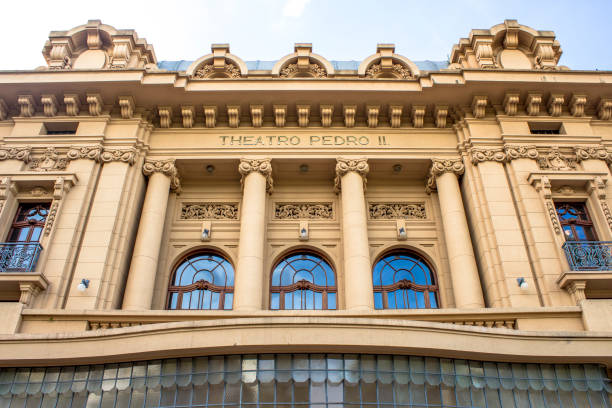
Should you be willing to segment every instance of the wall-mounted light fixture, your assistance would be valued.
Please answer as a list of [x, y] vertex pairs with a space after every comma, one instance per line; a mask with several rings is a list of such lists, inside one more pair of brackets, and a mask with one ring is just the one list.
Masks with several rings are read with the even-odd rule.
[[215, 168], [214, 166], [209, 164], [209, 165], [206, 166], [206, 171], [210, 174], [212, 174], [214, 172]]
[[308, 241], [309, 239], [309, 226], [307, 221], [301, 221], [299, 227], [299, 240], [302, 241]]
[[405, 220], [401, 219], [400, 220], [396, 220], [396, 227], [397, 239], [401, 241], [406, 240], [407, 240], [407, 229]]
[[211, 221], [203, 221], [202, 225], [201, 234], [201, 241], [202, 241], [206, 242], [211, 240], [212, 230], [211, 225]]
[[301, 164], [299, 167], [300, 172], [304, 173], [307, 172], [308, 172], [309, 168], [308, 164]]
[[394, 166], [393, 164], [392, 170], [393, 168], [393, 172], [398, 173], [402, 170], [402, 165], [400, 164], [395, 164]]
[[517, 282], [518, 286], [522, 289], [526, 289], [528, 288], [528, 284], [524, 277], [519, 277], [518, 279], [517, 277]]
[[79, 284], [78, 283], [77, 289], [82, 292], [84, 292], [89, 286], [90, 280], [88, 279], [83, 278]]

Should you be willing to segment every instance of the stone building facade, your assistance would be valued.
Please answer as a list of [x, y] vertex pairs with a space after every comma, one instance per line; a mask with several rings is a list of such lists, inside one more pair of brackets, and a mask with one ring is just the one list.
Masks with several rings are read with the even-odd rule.
[[195, 61], [158, 61], [152, 46], [131, 30], [119, 30], [94, 19], [69, 31], [52, 31], [42, 51], [48, 65], [34, 70], [0, 72], [0, 307], [0, 407], [406, 406], [435, 407], [610, 407], [612, 352], [612, 173], [612, 72], [574, 71], [558, 64], [562, 49], [553, 32], [536, 30], [510, 20], [460, 39], [446, 62], [414, 61], [395, 53], [394, 44], [381, 44], [362, 62], [328, 60], [303, 42], [277, 61], [244, 61], [225, 44], [213, 44], [210, 52]]

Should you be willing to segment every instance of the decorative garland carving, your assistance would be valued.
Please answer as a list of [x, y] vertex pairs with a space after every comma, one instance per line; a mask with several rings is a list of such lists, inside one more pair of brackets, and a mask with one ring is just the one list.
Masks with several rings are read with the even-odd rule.
[[538, 164], [541, 170], [553, 170], [557, 171], [568, 170], [576, 170], [576, 161], [563, 155], [560, 151], [558, 147], [552, 147], [549, 153], [544, 157], [540, 157], [538, 160]]
[[507, 154], [503, 150], [499, 149], [475, 149], [477, 148], [471, 150], [472, 156], [472, 162], [477, 165], [477, 164], [486, 161], [505, 162], [507, 158]]
[[429, 171], [428, 176], [426, 183], [426, 192], [429, 193], [436, 189], [436, 178], [444, 173], [451, 172], [458, 176], [462, 175], [464, 173], [465, 169], [462, 159], [432, 159], [432, 165]]
[[[209, 78], [217, 72], [213, 64], [206, 64], [197, 69], [191, 78], [200, 79], [205, 79]], [[223, 72], [230, 78], [241, 78], [241, 73], [239, 68], [235, 64], [225, 62]]]
[[183, 203], [181, 211], [180, 219], [185, 220], [205, 220], [209, 219], [224, 220], [238, 220], [238, 204], [234, 203], [203, 203], [191, 204]]
[[10, 147], [4, 146], [6, 147], [0, 147], [0, 161], [12, 159], [13, 160], [19, 160], [28, 163], [30, 159], [31, 147], [27, 146], [28, 147]]
[[367, 175], [369, 172], [369, 166], [366, 158], [353, 159], [337, 158], [336, 171], [336, 176], [334, 182], [334, 189], [336, 193], [340, 192], [341, 188], [341, 178], [349, 172], [355, 172], [359, 174], [362, 178], [364, 191], [365, 191], [367, 182]]
[[[413, 79], [414, 77], [411, 72], [409, 68], [401, 64], [397, 63], [392, 65], [391, 71], [393, 75], [400, 79]], [[383, 73], [383, 69], [381, 64], [373, 64], [367, 69], [366, 74], [366, 78], [376, 78], [379, 74]]]
[[606, 201], [606, 188], [605, 184], [603, 180], [600, 176], [596, 176], [589, 184], [589, 193], [594, 192], [596, 197], [600, 204], [603, 213], [607, 223], [610, 229], [612, 229], [612, 214], [608, 205]]
[[241, 159], [239, 166], [239, 172], [242, 176], [241, 181], [241, 185], [244, 186], [244, 180], [249, 174], [253, 172], [257, 172], [263, 175], [266, 179], [266, 192], [271, 193], [273, 189], [273, 181], [271, 175], [272, 171], [271, 160], [266, 158], [267, 159]]
[[370, 219], [420, 219], [422, 220], [427, 219], [424, 203], [407, 203], [403, 202], [401, 203], [369, 203], [368, 210]]
[[136, 153], [135, 149], [130, 148], [128, 149], [111, 149], [113, 150], [106, 149], [100, 154], [100, 159], [103, 163], [107, 163], [113, 161], [119, 161], [127, 163], [130, 165], [133, 165], [135, 161], [135, 157]]
[[59, 205], [59, 203], [57, 200], [53, 200], [48, 214], [47, 217], [44, 228], [44, 235], [49, 235], [52, 229], [54, 222], [56, 218]]
[[538, 159], [539, 155], [535, 145], [505, 145], [504, 149], [507, 156], [507, 160], [511, 160], [523, 158], [532, 159]]
[[170, 188], [175, 191], [180, 191], [180, 179], [176, 168], [174, 159], [159, 160], [151, 159], [146, 159], [142, 169], [145, 176], [150, 176], [154, 173], [158, 172], [170, 177], [171, 181]]
[[578, 146], [574, 147], [576, 158], [578, 162], [591, 159], [598, 160], [603, 160], [610, 161], [610, 154], [603, 145], [596, 145], [594, 146]]
[[[279, 77], [283, 78], [291, 78], [300, 72], [299, 68], [297, 63], [289, 64], [282, 69], [281, 69]], [[311, 74], [315, 78], [327, 78], [327, 73], [325, 69], [320, 65], [316, 63], [310, 63], [307, 72]]]
[[85, 159], [89, 159], [99, 161], [102, 150], [102, 145], [92, 145], [90, 146], [72, 146], [67, 153], [67, 159], [70, 160]]
[[546, 200], [546, 204], [549, 215], [550, 218], [553, 226], [553, 228], [556, 234], [560, 234], [561, 232], [561, 227], [558, 219], [556, 210], [554, 204], [551, 200]]
[[42, 171], [65, 170], [68, 163], [68, 159], [60, 157], [56, 151], [54, 147], [48, 147], [45, 151], [42, 156], [32, 160], [29, 164], [29, 169], [36, 171]]
[[274, 219], [288, 220], [296, 219], [333, 219], [334, 216], [332, 203], [275, 203]]

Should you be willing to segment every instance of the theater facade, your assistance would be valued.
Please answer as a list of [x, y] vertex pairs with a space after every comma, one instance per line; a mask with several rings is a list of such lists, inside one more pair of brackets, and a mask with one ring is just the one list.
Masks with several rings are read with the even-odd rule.
[[0, 407], [185, 407], [292, 406], [529, 407], [611, 407], [612, 320], [612, 71], [577, 71], [558, 64], [562, 50], [552, 31], [539, 31], [509, 19], [488, 29], [473, 30], [452, 47], [448, 62], [416, 61], [395, 53], [394, 44], [379, 44], [364, 61], [334, 61], [316, 53], [311, 43], [299, 43], [278, 61], [244, 61], [225, 44], [214, 44], [196, 61], [158, 61], [152, 45], [134, 33], [93, 20], [67, 31], [52, 31], [42, 50], [47, 66], [0, 74]]

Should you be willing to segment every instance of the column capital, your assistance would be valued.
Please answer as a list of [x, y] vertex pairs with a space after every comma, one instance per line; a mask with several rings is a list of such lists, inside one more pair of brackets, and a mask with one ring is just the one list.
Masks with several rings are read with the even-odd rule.
[[539, 155], [538, 151], [535, 145], [505, 145], [504, 148], [508, 161], [516, 159], [524, 158], [531, 159], [538, 159]]
[[161, 173], [171, 178], [171, 184], [170, 186], [171, 190], [180, 191], [180, 179], [175, 164], [175, 159], [165, 159], [161, 160], [148, 158], [144, 162], [142, 170], [144, 175], [148, 177], [157, 172]]
[[130, 166], [134, 164], [136, 156], [136, 149], [131, 147], [130, 148], [120, 149], [104, 149], [100, 156], [100, 160], [104, 163], [115, 161], [119, 161], [124, 162], [129, 164]]
[[244, 185], [244, 180], [250, 173], [254, 172], [258, 172], [266, 178], [266, 192], [271, 193], [273, 189], [272, 168], [271, 159], [267, 158], [259, 159], [255, 159], [241, 158], [238, 170], [241, 175], [241, 185]]
[[25, 162], [23, 163], [27, 163], [30, 161], [31, 147], [29, 146], [20, 147], [10, 146], [2, 146], [0, 149], [0, 161], [12, 159], [13, 160], [19, 160]]
[[102, 151], [102, 146], [98, 144], [94, 145], [76, 146], [71, 146], [67, 153], [68, 160], [89, 159], [93, 160], [97, 162], [100, 160], [100, 155]]
[[458, 176], [462, 175], [464, 173], [465, 169], [462, 159], [458, 158], [459, 159], [432, 159], [432, 164], [429, 171], [428, 176], [426, 183], [426, 192], [429, 193], [436, 189], [436, 178], [441, 175], [445, 173], [452, 173]]
[[350, 172], [354, 172], [358, 174], [362, 177], [364, 190], [366, 186], [367, 180], [367, 176], [369, 172], [369, 165], [366, 158], [362, 157], [363, 158], [337, 158], [337, 163], [335, 168], [336, 174], [334, 182], [334, 188], [336, 192], [339, 192], [341, 188], [341, 178], [345, 175]]
[[507, 155], [503, 149], [499, 148], [471, 148], [472, 159], [472, 163], [476, 165], [479, 163], [487, 161], [504, 162], [507, 160]]
[[598, 144], [599, 145], [581, 146], [575, 146], [574, 149], [576, 156], [576, 160], [579, 162], [585, 160], [604, 160], [609, 163], [612, 161], [612, 156], [606, 149], [604, 145]]

